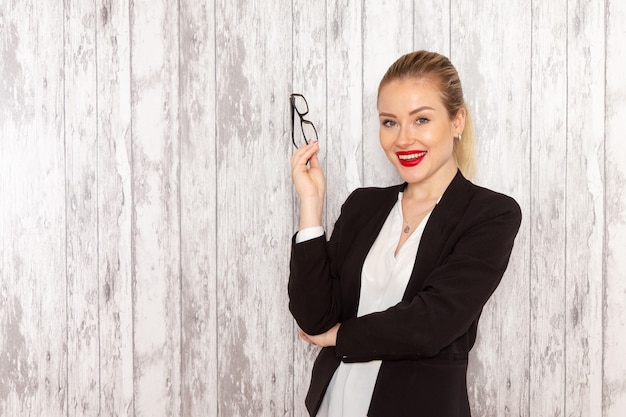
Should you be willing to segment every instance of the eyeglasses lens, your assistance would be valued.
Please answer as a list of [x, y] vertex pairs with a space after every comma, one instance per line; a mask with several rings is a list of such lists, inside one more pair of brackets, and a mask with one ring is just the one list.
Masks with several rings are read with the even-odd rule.
[[304, 139], [306, 143], [310, 143], [316, 141], [317, 141], [317, 133], [313, 123], [307, 120], [302, 120], [302, 125], [301, 123], [302, 130], [303, 136], [304, 134]]
[[294, 94], [293, 97], [293, 105], [296, 111], [300, 116], [305, 116], [308, 112], [308, 104], [304, 97], [302, 95], [298, 95]]
[[291, 94], [291, 100], [293, 123], [293, 128], [292, 132], [293, 142], [296, 147], [297, 148], [318, 140], [317, 133], [313, 123], [305, 118], [309, 110], [307, 101], [301, 94]]

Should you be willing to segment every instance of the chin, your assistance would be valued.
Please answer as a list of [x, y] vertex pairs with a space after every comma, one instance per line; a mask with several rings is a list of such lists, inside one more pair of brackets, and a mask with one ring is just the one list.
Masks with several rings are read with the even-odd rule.
[[427, 177], [423, 175], [406, 175], [400, 174], [400, 177], [406, 182], [410, 184], [413, 183], [418, 183], [422, 181]]
[[425, 179], [427, 175], [427, 170], [422, 166], [417, 166], [408, 168], [400, 165], [395, 167], [399, 175], [405, 182], [410, 183], [414, 183], [419, 182]]

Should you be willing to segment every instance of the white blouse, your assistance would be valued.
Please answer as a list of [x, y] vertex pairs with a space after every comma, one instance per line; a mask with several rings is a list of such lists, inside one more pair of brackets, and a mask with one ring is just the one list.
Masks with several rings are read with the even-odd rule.
[[[400, 192], [396, 203], [391, 211], [367, 256], [362, 270], [361, 289], [357, 317], [388, 309], [401, 301], [412, 272], [420, 240], [429, 217], [429, 212], [403, 245], [397, 255], [393, 255], [399, 243], [400, 234], [403, 228], [403, 220], [401, 204], [403, 194]], [[380, 360], [360, 363], [341, 363], [334, 375], [326, 392], [316, 417], [366, 417], [381, 363]]]

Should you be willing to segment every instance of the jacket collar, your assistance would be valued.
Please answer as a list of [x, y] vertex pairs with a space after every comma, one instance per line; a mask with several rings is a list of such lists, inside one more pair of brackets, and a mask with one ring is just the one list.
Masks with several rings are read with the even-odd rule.
[[[431, 214], [423, 233], [412, 273], [403, 298], [412, 298], [409, 294], [415, 294], [421, 287], [426, 276], [439, 262], [443, 247], [453, 229], [459, 221], [469, 201], [472, 184], [458, 171]], [[362, 230], [357, 231], [357, 237], [353, 242], [352, 253], [356, 255], [347, 262], [354, 267], [358, 265], [362, 266], [383, 225], [397, 201], [398, 193], [405, 190], [407, 183], [403, 183], [383, 189], [384, 194], [380, 198], [375, 211], [364, 211], [360, 214], [368, 217]], [[346, 291], [346, 293], [355, 295], [346, 298], [344, 308], [347, 315], [356, 314], [360, 291]], [[360, 284], [360, 279], [351, 282], [359, 288]]]
[[465, 178], [459, 170], [447, 188], [438, 204], [434, 209], [426, 225], [418, 248], [418, 252], [409, 283], [405, 292], [405, 297], [411, 294], [415, 294], [421, 288], [428, 273], [434, 269], [436, 265], [440, 263], [444, 245], [465, 212], [472, 195], [472, 183]]

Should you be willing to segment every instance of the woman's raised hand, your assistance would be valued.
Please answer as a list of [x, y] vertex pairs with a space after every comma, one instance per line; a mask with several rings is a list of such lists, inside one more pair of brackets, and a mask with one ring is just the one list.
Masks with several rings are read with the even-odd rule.
[[319, 162], [318, 156], [319, 146], [318, 142], [313, 142], [297, 149], [291, 159], [291, 170], [293, 183], [300, 200], [300, 230], [309, 227], [318, 226], [322, 226], [322, 219], [325, 190], [325, 178]]

